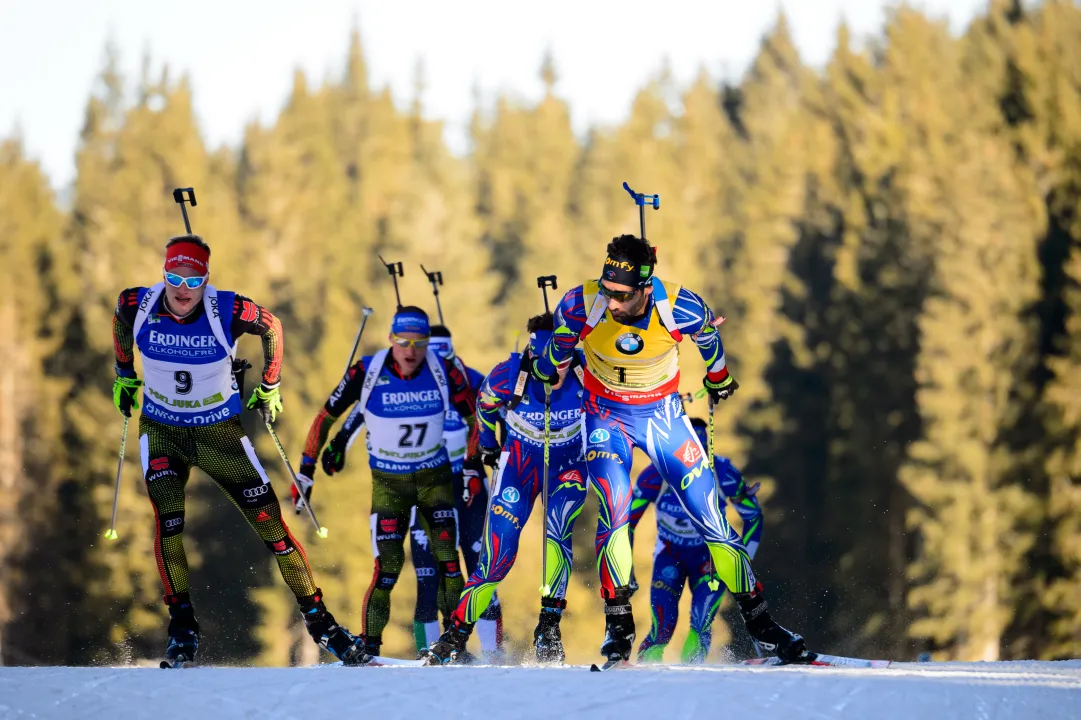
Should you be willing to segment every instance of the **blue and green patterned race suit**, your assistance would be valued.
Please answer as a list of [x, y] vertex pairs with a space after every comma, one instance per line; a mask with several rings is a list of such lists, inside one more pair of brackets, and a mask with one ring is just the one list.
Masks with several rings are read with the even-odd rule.
[[[478, 401], [478, 426], [480, 447], [498, 447], [496, 428], [501, 418], [505, 421], [507, 434], [494, 481], [487, 516], [487, 527], [477, 568], [467, 581], [454, 615], [459, 622], [474, 624], [488, 606], [497, 586], [507, 575], [515, 561], [521, 533], [543, 488], [544, 385], [536, 380], [528, 383], [521, 403], [514, 409], [507, 408], [520, 365], [520, 357], [515, 354], [495, 367], [483, 384]], [[584, 504], [588, 480], [584, 455], [582, 407], [583, 389], [575, 373], [569, 372], [562, 386], [551, 393], [548, 512], [546, 527], [547, 576], [545, 580], [546, 596], [562, 600], [565, 596], [572, 566], [572, 527]]]
[[[720, 579], [733, 593], [751, 593], [756, 582], [745, 547], [724, 517], [720, 495], [701, 440], [695, 435], [678, 394], [678, 341], [690, 335], [705, 360], [711, 378], [727, 377], [724, 354], [712, 312], [696, 293], [656, 281], [642, 317], [626, 325], [616, 321], [607, 309], [594, 328], [587, 327], [586, 292], [582, 285], [571, 290], [561, 300], [555, 314], [556, 331], [534, 367], [541, 376], [552, 377], [558, 365], [569, 360], [581, 341], [587, 359], [585, 413], [588, 471], [600, 504], [598, 533], [596, 543], [602, 598], [615, 598], [615, 589], [629, 585], [632, 564], [629, 530], [631, 499], [630, 471], [634, 446], [644, 450], [687, 512], [687, 516], [705, 540]], [[671, 288], [671, 314], [675, 327], [665, 327], [658, 308], [658, 290]]]
[[[676, 629], [679, 603], [686, 580], [691, 589], [690, 628], [681, 653], [681, 662], [695, 664], [703, 662], [710, 649], [713, 623], [725, 591], [714, 571], [710, 554], [704, 542], [680, 504], [676, 495], [666, 484], [655, 467], [650, 466], [639, 475], [633, 495], [630, 524], [632, 535], [649, 504], [656, 502], [657, 536], [650, 593], [652, 628], [639, 647], [639, 662], [659, 662]], [[727, 458], [716, 456], [714, 466], [722, 494], [732, 501], [742, 520], [742, 539], [752, 559], [762, 536], [762, 511], [757, 499], [746, 487], [741, 473]]]

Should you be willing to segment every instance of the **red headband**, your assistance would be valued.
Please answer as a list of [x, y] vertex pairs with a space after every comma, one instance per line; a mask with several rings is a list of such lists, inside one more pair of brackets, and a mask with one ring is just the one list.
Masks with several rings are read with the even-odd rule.
[[168, 247], [164, 267], [167, 272], [180, 267], [188, 267], [204, 275], [208, 274], [209, 251], [194, 243], [188, 242], [181, 242]]

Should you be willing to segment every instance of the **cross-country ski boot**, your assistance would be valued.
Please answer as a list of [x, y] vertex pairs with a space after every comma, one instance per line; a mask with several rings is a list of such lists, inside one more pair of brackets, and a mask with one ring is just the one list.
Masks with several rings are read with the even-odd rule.
[[605, 600], [606, 635], [601, 647], [601, 654], [605, 656], [610, 664], [629, 660], [635, 638], [635, 629], [630, 600], [630, 590], [628, 586], [615, 589], [613, 598]]
[[754, 591], [750, 593], [735, 594], [743, 618], [748, 631], [759, 648], [766, 653], [773, 653], [785, 663], [794, 663], [809, 662], [813, 657], [806, 649], [804, 640], [801, 636], [786, 629], [775, 622], [768, 612], [768, 606], [762, 592], [761, 584], [757, 584]]
[[566, 601], [562, 599], [543, 597], [541, 601], [542, 608], [539, 615], [539, 620], [534, 633], [534, 643], [537, 661], [542, 664], [559, 663], [565, 662], [565, 653], [561, 637], [560, 625], [561, 615], [566, 606]]
[[450, 625], [440, 638], [427, 649], [427, 665], [461, 664], [460, 658], [466, 655], [466, 645], [472, 632], [472, 626], [467, 623], [459, 621], [456, 617], [452, 617]]
[[326, 608], [322, 600], [321, 591], [317, 589], [316, 594], [301, 601], [301, 610], [308, 633], [316, 643], [339, 659], [345, 666], [353, 666], [367, 664], [375, 653], [369, 653], [364, 639], [356, 637], [343, 627], [337, 624], [333, 616]]
[[165, 600], [168, 605], [170, 620], [168, 628], [168, 640], [165, 652], [165, 659], [161, 664], [162, 668], [175, 668], [194, 663], [198, 647], [199, 637], [199, 625], [194, 615], [193, 607], [188, 592], [166, 596]]

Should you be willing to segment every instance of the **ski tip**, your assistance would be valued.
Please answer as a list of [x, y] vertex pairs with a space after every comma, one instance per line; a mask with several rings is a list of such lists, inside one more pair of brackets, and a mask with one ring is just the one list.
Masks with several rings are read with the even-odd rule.
[[168, 669], [172, 668], [172, 666], [168, 661], [162, 660], [158, 666], [162, 669]]
[[591, 664], [590, 671], [593, 672], [601, 672], [601, 668], [596, 664], [594, 663], [595, 664]]

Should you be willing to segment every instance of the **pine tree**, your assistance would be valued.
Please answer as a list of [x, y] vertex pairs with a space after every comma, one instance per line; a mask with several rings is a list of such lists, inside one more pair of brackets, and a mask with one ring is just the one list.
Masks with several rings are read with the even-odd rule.
[[1025, 522], [1034, 507], [1033, 500], [1016, 478], [1007, 436], [1017, 410], [1014, 368], [1021, 367], [1027, 348], [1026, 308], [1038, 295], [1038, 261], [1032, 241], [1040, 220], [1025, 196], [1009, 146], [1000, 139], [997, 108], [989, 96], [974, 91], [967, 85], [957, 44], [910, 13], [899, 10], [890, 36], [912, 56], [912, 40], [926, 47], [923, 56], [936, 68], [934, 96], [922, 98], [928, 117], [914, 129], [923, 130], [927, 141], [920, 150], [933, 174], [920, 195], [914, 195], [912, 225], [918, 233], [926, 226], [936, 236], [935, 281], [920, 321], [921, 349], [917, 373], [924, 439], [910, 447], [910, 460], [900, 476], [917, 503], [910, 515], [910, 526], [920, 540], [911, 574], [910, 605], [920, 617], [909, 630], [913, 636], [927, 638], [948, 658], [997, 660], [1003, 651], [1003, 637], [1015, 611], [1016, 579], [1024, 567], [1021, 560], [1032, 539]]
[[[26, 594], [36, 580], [32, 564], [22, 562], [39, 539], [31, 532], [32, 523], [41, 519], [34, 507], [55, 502], [48, 494], [58, 486], [52, 457], [59, 440], [56, 407], [59, 397], [57, 384], [45, 376], [43, 360], [55, 347], [58, 327], [52, 322], [49, 301], [51, 292], [43, 266], [54, 251], [63, 221], [46, 178], [37, 164], [26, 157], [19, 137], [0, 141], [0, 282], [9, 290], [0, 301], [0, 352], [5, 359], [0, 368], [0, 560], [0, 624], [35, 611]], [[23, 665], [57, 657], [56, 648], [64, 639], [53, 634], [43, 639], [44, 653], [17, 642], [2, 645], [9, 659]]]

